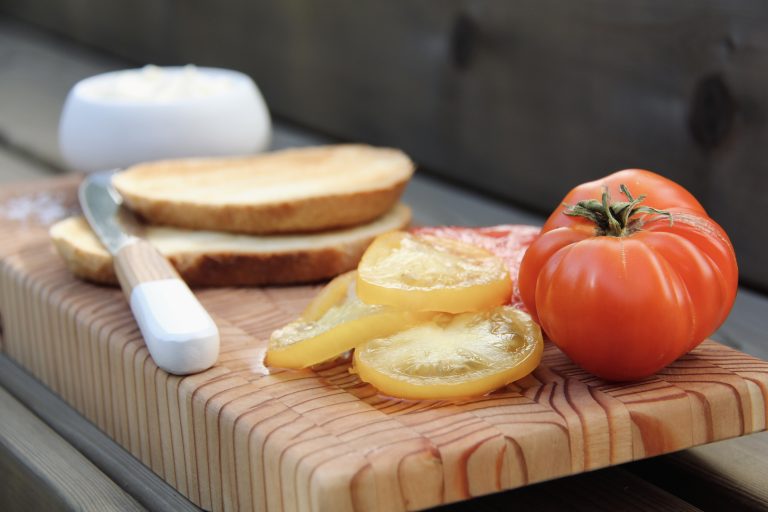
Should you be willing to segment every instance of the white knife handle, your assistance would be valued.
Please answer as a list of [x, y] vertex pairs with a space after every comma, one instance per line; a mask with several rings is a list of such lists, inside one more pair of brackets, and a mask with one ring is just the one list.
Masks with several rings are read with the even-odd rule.
[[182, 375], [200, 372], [209, 368], [217, 361], [219, 350], [219, 334], [216, 325], [188, 287], [167, 260], [149, 242], [139, 239], [134, 242], [123, 246], [114, 256], [116, 274], [126, 295], [152, 358], [159, 367], [171, 373]]

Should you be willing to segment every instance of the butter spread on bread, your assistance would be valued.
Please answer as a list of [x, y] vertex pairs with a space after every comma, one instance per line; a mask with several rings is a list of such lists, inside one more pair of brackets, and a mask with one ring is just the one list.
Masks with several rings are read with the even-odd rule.
[[[208, 286], [258, 285], [303, 283], [326, 279], [355, 268], [363, 252], [375, 237], [383, 233], [404, 228], [410, 222], [411, 212], [408, 207], [399, 204], [371, 222], [353, 227], [317, 233], [257, 236], [208, 231], [195, 231], [147, 225], [144, 236], [166, 256], [189, 284]], [[105, 250], [83, 217], [72, 217], [54, 224], [50, 230], [51, 237], [58, 251], [74, 274], [87, 280], [105, 284], [117, 284], [110, 254]]]
[[131, 209], [139, 213], [148, 223], [192, 229], [258, 234], [318, 231], [356, 225], [371, 221], [392, 208], [398, 200], [414, 170], [414, 163], [400, 150], [356, 144], [344, 144], [277, 151], [248, 157], [172, 160], [136, 165], [114, 176], [113, 183]]

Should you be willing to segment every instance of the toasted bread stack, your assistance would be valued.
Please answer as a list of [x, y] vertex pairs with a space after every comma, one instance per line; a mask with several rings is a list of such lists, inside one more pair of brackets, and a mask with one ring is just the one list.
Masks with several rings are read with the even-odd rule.
[[[405, 227], [410, 222], [410, 210], [397, 202], [414, 170], [414, 165], [407, 156], [398, 150], [360, 145], [336, 145], [280, 151], [244, 158], [223, 158], [162, 161], [134, 166], [114, 176], [113, 183], [127, 205], [146, 221], [144, 236], [164, 254], [189, 284], [212, 286], [289, 284], [322, 280], [354, 268], [370, 242], [380, 234]], [[49, 231], [54, 243], [73, 273], [87, 280], [108, 284], [117, 284], [110, 254], [104, 249], [83, 218], [75, 217], [56, 223]]]

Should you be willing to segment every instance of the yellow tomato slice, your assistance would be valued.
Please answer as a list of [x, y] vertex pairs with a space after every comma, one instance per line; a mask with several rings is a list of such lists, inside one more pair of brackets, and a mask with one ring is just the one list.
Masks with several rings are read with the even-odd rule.
[[312, 302], [299, 319], [272, 333], [269, 343], [265, 361], [268, 366], [299, 369], [304, 368], [335, 358], [362, 343], [373, 338], [389, 335], [431, 317], [431, 314], [405, 311], [385, 306], [364, 304], [355, 294], [355, 271], [337, 277], [329, 283]]
[[540, 362], [543, 350], [542, 332], [528, 314], [509, 306], [502, 306], [488, 311], [455, 315], [439, 314], [426, 322], [388, 336], [374, 339], [356, 348], [354, 358], [355, 369], [361, 379], [371, 384], [384, 394], [407, 399], [450, 399], [479, 396], [519, 379], [533, 371]]
[[321, 290], [304, 310], [300, 318], [309, 321], [314, 321], [319, 319], [330, 309], [343, 301], [348, 294], [350, 286], [354, 284], [356, 277], [356, 271], [353, 270], [340, 275], [333, 279], [325, 286]]
[[362, 257], [358, 270], [357, 286], [360, 299], [369, 304], [382, 304], [410, 310], [427, 310], [454, 313], [485, 310], [508, 302], [511, 295], [512, 285], [507, 268], [503, 261], [484, 249], [464, 242], [427, 235], [416, 235], [403, 232], [393, 232], [377, 237]]

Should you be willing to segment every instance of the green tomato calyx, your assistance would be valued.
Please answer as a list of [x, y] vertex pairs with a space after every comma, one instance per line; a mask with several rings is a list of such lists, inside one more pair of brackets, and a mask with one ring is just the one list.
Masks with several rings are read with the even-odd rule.
[[579, 201], [576, 205], [566, 205], [563, 214], [576, 217], [583, 217], [593, 222], [596, 226], [596, 236], [603, 236], [624, 237], [640, 230], [644, 223], [644, 216], [636, 216], [640, 214], [655, 214], [668, 216], [671, 224], [673, 222], [672, 213], [647, 206], [639, 205], [647, 196], [642, 194], [636, 198], [633, 197], [626, 185], [622, 184], [618, 187], [627, 200], [612, 202], [608, 186], [603, 187], [601, 200], [593, 199]]

